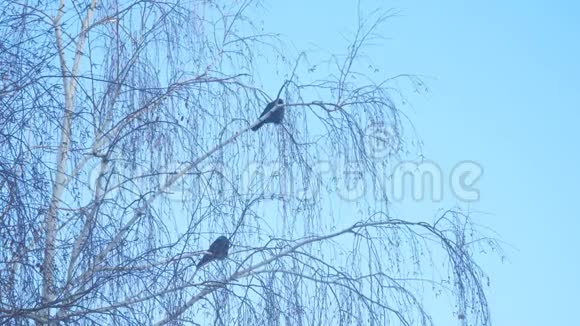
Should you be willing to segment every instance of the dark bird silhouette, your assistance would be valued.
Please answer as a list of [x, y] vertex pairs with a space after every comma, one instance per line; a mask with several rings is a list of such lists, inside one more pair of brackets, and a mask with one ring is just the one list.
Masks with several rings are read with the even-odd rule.
[[224, 236], [220, 236], [211, 244], [207, 254], [204, 255], [197, 265], [198, 269], [204, 265], [212, 261], [217, 259], [222, 260], [226, 258], [228, 254], [228, 251], [230, 246], [230, 242], [228, 238]]
[[[264, 124], [269, 123], [279, 124], [283, 121], [284, 117], [284, 105], [275, 111], [266, 119], [250, 129], [256, 131], [264, 125]], [[282, 99], [278, 99], [268, 104], [260, 116], [261, 118], [274, 108], [277, 104], [282, 106], [284, 103]]]

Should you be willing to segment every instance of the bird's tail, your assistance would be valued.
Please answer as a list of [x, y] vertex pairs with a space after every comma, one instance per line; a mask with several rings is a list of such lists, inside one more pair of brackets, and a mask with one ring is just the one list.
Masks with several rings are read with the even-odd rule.
[[202, 258], [198, 263], [196, 266], [197, 270], [198, 269], [210, 261], [211, 261], [212, 257], [211, 255], [205, 254]]
[[263, 120], [262, 122], [261, 122], [255, 126], [251, 128], [252, 131], [256, 131], [261, 128], [264, 124]]

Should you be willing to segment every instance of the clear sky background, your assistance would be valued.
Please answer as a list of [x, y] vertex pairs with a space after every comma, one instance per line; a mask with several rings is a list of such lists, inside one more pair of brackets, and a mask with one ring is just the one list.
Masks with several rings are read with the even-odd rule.
[[[483, 2], [451, 0], [431, 1], [369, 1], [362, 1], [362, 8], [367, 11], [377, 7], [398, 9], [401, 13], [381, 28], [382, 35], [388, 38], [382, 45], [367, 51], [386, 76], [402, 73], [412, 73], [424, 76], [430, 90], [427, 94], [411, 96], [412, 107], [406, 107], [424, 144], [423, 153], [446, 171], [462, 160], [476, 160], [485, 170], [478, 184], [482, 200], [469, 204], [460, 202], [446, 190], [443, 202], [402, 202], [396, 209], [398, 215], [419, 215], [430, 221], [437, 212], [457, 205], [472, 210], [475, 221], [496, 231], [505, 244], [508, 261], [502, 263], [496, 256], [480, 260], [492, 281], [488, 293], [494, 325], [578, 325], [577, 310], [580, 292], [580, 241], [577, 235], [580, 229], [579, 191], [580, 177], [579, 131], [580, 59], [580, 1], [487, 1]], [[278, 32], [298, 50], [319, 48], [333, 52], [342, 52], [346, 43], [341, 34], [352, 34], [356, 26], [356, 1], [319, 0], [274, 1], [268, 5], [265, 26], [268, 32]]]

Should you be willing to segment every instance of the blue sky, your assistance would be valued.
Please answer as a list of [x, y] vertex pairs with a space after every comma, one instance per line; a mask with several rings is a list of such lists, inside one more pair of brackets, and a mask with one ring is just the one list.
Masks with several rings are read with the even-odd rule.
[[[580, 3], [569, 1], [430, 1], [388, 1], [362, 1], [362, 8], [367, 11], [377, 7], [398, 9], [400, 14], [386, 23], [380, 31], [388, 40], [367, 52], [386, 75], [412, 73], [424, 76], [430, 90], [427, 94], [410, 96], [413, 107], [407, 109], [424, 144], [423, 153], [447, 172], [461, 160], [474, 160], [483, 167], [484, 173], [479, 183], [481, 201], [467, 205], [448, 195], [442, 203], [418, 202], [397, 206], [397, 214], [421, 215], [430, 221], [437, 209], [460, 205], [473, 211], [477, 222], [495, 230], [506, 243], [507, 262], [502, 264], [496, 257], [482, 257], [481, 261], [493, 281], [488, 293], [494, 325], [539, 325], [572, 323], [580, 291], [579, 241], [576, 234], [580, 228], [580, 210], [577, 205], [580, 159], [578, 151], [579, 131], [580, 59]], [[353, 32], [356, 26], [356, 1], [314, 1], [297, 0], [290, 2], [274, 2], [268, 5], [265, 26], [268, 31], [282, 33], [295, 49], [323, 49], [331, 52], [342, 51], [346, 42], [341, 35]]]

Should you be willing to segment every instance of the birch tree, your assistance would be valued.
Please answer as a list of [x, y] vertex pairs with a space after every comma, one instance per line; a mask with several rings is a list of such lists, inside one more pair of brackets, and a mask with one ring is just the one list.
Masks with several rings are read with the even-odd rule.
[[[412, 125], [402, 110], [405, 91], [422, 90], [425, 86], [415, 75], [385, 76], [375, 71], [365, 54], [365, 47], [380, 40], [376, 30], [392, 13], [377, 11], [361, 16], [342, 52], [315, 63], [304, 53], [291, 54], [281, 37], [255, 23], [268, 11], [257, 1], [153, 1], [93, 0], [89, 1], [5, 0], [0, 5], [0, 244], [0, 321], [11, 324], [300, 325], [429, 325], [434, 322], [424, 295], [444, 296], [457, 304], [449, 306], [449, 318], [463, 325], [491, 324], [485, 292], [487, 277], [475, 260], [480, 250], [501, 250], [472, 223], [470, 216], [458, 210], [448, 210], [434, 220], [391, 215], [385, 186], [389, 183], [389, 168], [415, 145]], [[285, 118], [282, 125], [267, 125], [252, 133], [265, 104], [277, 98], [284, 99]], [[211, 242], [220, 235], [228, 236], [232, 244], [227, 259], [195, 267]], [[271, 75], [263, 76], [265, 66]]]

